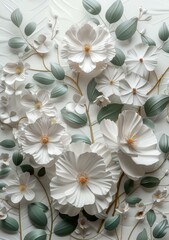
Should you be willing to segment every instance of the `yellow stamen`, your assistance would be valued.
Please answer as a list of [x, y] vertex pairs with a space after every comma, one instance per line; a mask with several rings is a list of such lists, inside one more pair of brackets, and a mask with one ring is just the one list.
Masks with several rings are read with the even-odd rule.
[[44, 135], [45, 136], [42, 136], [40, 141], [42, 144], [46, 144], [50, 141], [49, 140], [48, 136]]
[[127, 141], [128, 144], [131, 145], [134, 143], [134, 139], [133, 138], [129, 138]]
[[110, 85], [114, 85], [112, 84], [114, 83], [112, 79], [110, 82]]
[[134, 88], [132, 89], [133, 95], [136, 95], [137, 91], [136, 88]]
[[23, 72], [23, 68], [18, 66], [17, 66], [15, 70], [16, 74], [18, 74], [18, 75], [22, 73]]
[[85, 44], [83, 48], [85, 53], [89, 53], [91, 49], [91, 46], [89, 44]]
[[37, 101], [36, 103], [35, 101], [35, 107], [36, 109], [40, 109], [42, 105], [42, 102], [41, 101]]
[[82, 175], [79, 177], [79, 183], [83, 184], [82, 185], [86, 183], [88, 180], [88, 178]]
[[19, 188], [20, 192], [24, 192], [26, 189], [26, 185], [22, 184], [19, 186]]

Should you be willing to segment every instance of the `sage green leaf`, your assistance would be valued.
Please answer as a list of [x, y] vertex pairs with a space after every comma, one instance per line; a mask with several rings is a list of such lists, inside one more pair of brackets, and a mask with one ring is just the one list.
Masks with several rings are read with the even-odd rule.
[[104, 226], [104, 228], [109, 231], [116, 229], [120, 222], [120, 215], [119, 214], [112, 217], [108, 217], [105, 221]]
[[23, 159], [23, 155], [18, 151], [17, 151], [13, 153], [12, 157], [13, 163], [17, 166], [18, 166], [22, 163]]
[[31, 176], [32, 175], [34, 174], [34, 169], [31, 165], [27, 164], [22, 165], [20, 166], [22, 171], [25, 172], [29, 172]]
[[65, 74], [64, 70], [60, 65], [56, 63], [52, 63], [51, 66], [51, 71], [54, 76], [57, 80], [63, 80], [65, 78]]
[[89, 83], [87, 87], [87, 95], [90, 102], [92, 102], [100, 95], [102, 94], [96, 89], [96, 83], [94, 77]]
[[166, 41], [169, 37], [169, 30], [165, 22], [164, 22], [160, 28], [159, 31], [158, 36], [159, 34], [159, 38], [163, 41]]
[[99, 2], [95, 0], [83, 0], [82, 3], [84, 7], [86, 10], [87, 11], [91, 14], [93, 15], [97, 15], [99, 14], [101, 10], [101, 6]]
[[85, 126], [87, 123], [87, 118], [86, 114], [79, 114], [71, 112], [69, 112], [65, 109], [67, 108], [63, 108], [61, 111], [62, 116], [64, 119], [65, 120], [69, 123], [80, 127]]
[[76, 222], [78, 221], [69, 221], [63, 220], [61, 221], [55, 225], [54, 230], [55, 235], [60, 236], [66, 236], [71, 234], [76, 228], [78, 223]]
[[105, 16], [107, 21], [111, 24], [116, 22], [122, 17], [124, 10], [123, 4], [122, 4], [121, 0], [116, 0], [109, 8], [107, 11]]
[[18, 231], [19, 227], [19, 225], [17, 221], [17, 220], [14, 219], [14, 218], [7, 216], [7, 218], [3, 220], [1, 220], [1, 228], [6, 231], [13, 232], [14, 232]]
[[131, 38], [133, 36], [137, 29], [138, 19], [139, 18], [134, 18], [130, 19], [122, 23], [117, 27], [115, 32], [116, 34], [117, 39], [120, 40], [127, 40]]
[[30, 83], [29, 83], [25, 85], [25, 89], [29, 89], [35, 86], [34, 84]]
[[0, 192], [1, 192], [5, 191], [2, 189], [6, 187], [6, 184], [4, 182], [0, 182]]
[[70, 216], [66, 214], [59, 213], [59, 215], [63, 220], [71, 222], [73, 221], [73, 222], [77, 223], [79, 216], [79, 214], [74, 216]]
[[5, 148], [14, 148], [16, 145], [14, 141], [12, 140], [7, 139], [5, 140], [4, 140], [0, 142], [0, 146], [1, 146]]
[[168, 153], [169, 151], [169, 136], [165, 134], [163, 134], [160, 139], [159, 144], [160, 150], [164, 153]]
[[31, 206], [35, 206], [39, 208], [44, 212], [47, 212], [49, 209], [46, 205], [40, 202], [34, 202], [29, 205]]
[[12, 12], [11, 17], [11, 21], [18, 27], [20, 27], [21, 23], [22, 23], [23, 17], [21, 12], [20, 9], [16, 9]]
[[142, 34], [141, 37], [143, 43], [148, 45], [151, 46], [156, 46], [156, 44], [154, 40], [149, 37]]
[[159, 185], [160, 181], [158, 178], [150, 176], [146, 176], [145, 178], [144, 176], [141, 180], [140, 185], [141, 185], [146, 188], [151, 188], [155, 187]]
[[71, 136], [72, 140], [72, 142], [85, 142], [87, 144], [91, 144], [91, 141], [90, 140], [87, 136], [79, 134], [76, 134]]
[[163, 44], [162, 50], [167, 53], [169, 53], [169, 40], [167, 41]]
[[35, 226], [44, 227], [47, 225], [47, 217], [43, 210], [43, 209], [36, 205], [28, 205], [28, 215], [31, 221]]
[[11, 169], [10, 167], [3, 166], [5, 167], [1, 167], [0, 174], [0, 178], [2, 178], [6, 176], [8, 174], [10, 174], [8, 173], [12, 170]]
[[153, 209], [150, 209], [146, 214], [147, 220], [150, 226], [151, 227], [152, 227], [156, 220], [156, 215]]
[[144, 228], [142, 232], [139, 233], [136, 240], [148, 240], [148, 237], [146, 229]]
[[127, 179], [124, 183], [124, 189], [126, 194], [129, 194], [132, 190], [134, 185], [134, 181], [131, 179]]
[[140, 202], [142, 199], [134, 195], [131, 195], [129, 196], [125, 199], [127, 203], [132, 204], [130, 205], [134, 205]]
[[94, 22], [96, 25], [99, 25], [100, 23], [98, 19], [94, 18], [90, 18], [90, 21]]
[[20, 37], [16, 37], [9, 39], [8, 44], [11, 48], [17, 48], [15, 49], [23, 47], [25, 43], [24, 39], [23, 39]]
[[53, 98], [59, 97], [65, 94], [68, 90], [68, 89], [67, 85], [62, 84], [58, 84], [52, 89], [50, 97]]
[[26, 36], [30, 36], [36, 29], [36, 25], [37, 26], [35, 22], [29, 22], [31, 23], [27, 24], [24, 30], [24, 31], [26, 35]]
[[167, 232], [167, 228], [169, 228], [168, 222], [166, 218], [165, 220], [162, 221], [158, 224], [156, 226], [153, 231], [153, 237], [157, 238], [161, 238], [165, 236]]
[[46, 240], [47, 239], [47, 235], [45, 231], [41, 229], [36, 229], [32, 231], [27, 234], [24, 238], [24, 240]]
[[115, 121], [116, 121], [118, 117], [121, 112], [123, 106], [122, 104], [118, 104], [114, 103], [115, 104], [110, 104], [105, 107], [104, 107], [100, 110], [98, 114], [97, 119], [99, 123], [104, 119], [109, 119]]
[[36, 73], [38, 74], [34, 74], [33, 79], [39, 83], [45, 85], [50, 85], [54, 83], [55, 81], [55, 80], [54, 76], [50, 73]]
[[45, 167], [42, 167], [38, 172], [38, 176], [41, 177], [43, 177], [46, 173]]
[[122, 66], [124, 63], [126, 58], [124, 54], [119, 48], [115, 48], [116, 53], [115, 57], [111, 60], [111, 63], [117, 66]]
[[145, 118], [144, 117], [143, 122], [144, 124], [153, 130], [154, 130], [155, 126], [153, 121], [149, 119]]
[[145, 112], [148, 117], [152, 117], [157, 115], [163, 111], [169, 102], [169, 96], [167, 95], [155, 95], [157, 96], [150, 97], [146, 102], [144, 106]]

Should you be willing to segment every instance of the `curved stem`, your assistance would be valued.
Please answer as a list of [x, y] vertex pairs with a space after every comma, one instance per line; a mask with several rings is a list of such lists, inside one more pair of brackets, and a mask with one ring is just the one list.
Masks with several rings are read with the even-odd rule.
[[139, 224], [139, 220], [135, 225], [130, 233], [129, 238], [128, 236], [128, 240], [130, 239], [134, 231], [138, 225]]
[[94, 143], [94, 137], [92, 125], [90, 116], [89, 111], [89, 107], [88, 109], [86, 105], [86, 114], [88, 119], [89, 125], [90, 130], [91, 142]]
[[21, 205], [19, 203], [19, 220], [20, 234], [20, 240], [22, 240], [22, 226], [21, 213]]
[[28, 70], [30, 71], [43, 72], [50, 72], [48, 70], [44, 70], [38, 69], [29, 68]]

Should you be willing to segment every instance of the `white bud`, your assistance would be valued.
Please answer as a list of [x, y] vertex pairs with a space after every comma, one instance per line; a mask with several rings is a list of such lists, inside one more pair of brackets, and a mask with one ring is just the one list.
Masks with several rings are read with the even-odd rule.
[[146, 33], [146, 29], [144, 27], [140, 32], [140, 34], [144, 35]]
[[139, 9], [140, 12], [144, 11], [143, 10], [142, 6], [140, 6]]
[[143, 14], [146, 14], [148, 10], [144, 8], [143, 10]]

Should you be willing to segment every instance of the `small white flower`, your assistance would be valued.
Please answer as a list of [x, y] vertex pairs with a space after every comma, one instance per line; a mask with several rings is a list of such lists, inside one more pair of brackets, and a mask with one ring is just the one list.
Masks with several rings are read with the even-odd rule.
[[119, 82], [125, 78], [124, 72], [119, 68], [115, 67], [112, 65], [108, 65], [108, 66], [99, 76], [95, 78], [97, 85], [96, 84], [96, 89], [100, 92], [101, 92], [107, 97], [114, 95], [119, 96]]
[[137, 44], [134, 49], [128, 51], [126, 61], [125, 61], [127, 66], [128, 72], [133, 72], [140, 75], [141, 76], [146, 76], [148, 72], [150, 72], [154, 70], [156, 68], [157, 64], [158, 55], [158, 51], [157, 47], [153, 46], [149, 46], [145, 44]]
[[115, 55], [115, 51], [114, 44], [113, 40], [109, 31], [105, 26], [101, 25], [97, 25], [90, 22], [91, 23], [86, 23], [82, 26], [74, 25], [66, 32], [66, 35], [64, 40], [64, 44], [62, 52], [62, 57], [68, 59], [68, 62], [73, 69], [75, 68], [76, 71], [82, 71], [86, 73], [90, 73], [99, 66], [99, 68], [103, 70], [112, 59]]
[[43, 54], [48, 53], [50, 51], [52, 44], [53, 43], [46, 38], [48, 37], [42, 34], [41, 33], [38, 37], [38, 40], [34, 40], [34, 46], [37, 52]]
[[0, 114], [0, 118], [2, 119], [3, 123], [8, 124], [12, 123], [16, 123], [19, 119], [19, 117], [16, 112], [12, 111], [11, 112], [7, 113], [9, 112], [4, 112]]
[[85, 108], [86, 100], [84, 97], [77, 94], [74, 94], [73, 98], [74, 102], [71, 102], [66, 105], [66, 110], [70, 112], [75, 112], [79, 114], [84, 114], [86, 111], [86, 106]]
[[117, 209], [115, 210], [119, 213], [122, 214], [126, 214], [129, 210], [129, 204], [127, 203], [121, 203]]
[[96, 103], [98, 106], [103, 107], [104, 107], [111, 103], [111, 102], [108, 97], [107, 97], [103, 95], [99, 95], [93, 103]]
[[142, 203], [138, 203], [140, 204], [136, 204], [137, 210], [137, 214], [136, 212], [135, 218], [138, 220], [144, 220], [145, 216], [145, 212], [146, 206]]
[[34, 199], [35, 195], [35, 194], [32, 189], [34, 188], [35, 184], [35, 179], [30, 179], [30, 173], [26, 172], [27, 173], [22, 173], [16, 180], [12, 180], [9, 186], [6, 187], [6, 192], [10, 197], [12, 202], [16, 204], [17, 203], [18, 203], [23, 199], [27, 199], [25, 200], [30, 201]]
[[7, 211], [6, 207], [5, 207], [1, 205], [0, 206], [0, 220], [5, 220], [7, 217]]
[[9, 154], [5, 153], [1, 153], [0, 158], [0, 163], [2, 163], [4, 165], [9, 166], [10, 161]]
[[137, 106], [143, 106], [146, 101], [148, 97], [147, 94], [148, 92], [151, 88], [148, 82], [137, 74], [131, 73], [133, 74], [128, 75], [125, 80], [120, 81], [120, 98], [122, 102], [123, 103], [132, 105]]
[[24, 90], [24, 84], [20, 84], [20, 82], [15, 82], [14, 84], [10, 85], [6, 85], [5, 93], [8, 95], [13, 95], [17, 96], [21, 95], [23, 90]]
[[156, 191], [153, 195], [152, 197], [154, 202], [157, 203], [159, 203], [163, 201], [167, 198], [168, 194], [167, 188], [165, 187], [162, 191], [158, 189], [157, 191], [156, 189]]
[[78, 221], [78, 225], [75, 231], [75, 233], [84, 237], [89, 235], [91, 232], [89, 229], [90, 227], [89, 221], [84, 217], [82, 213], [80, 213], [79, 216]]

